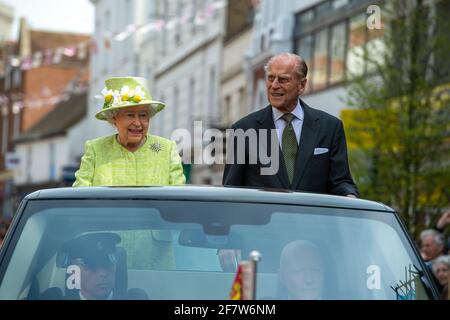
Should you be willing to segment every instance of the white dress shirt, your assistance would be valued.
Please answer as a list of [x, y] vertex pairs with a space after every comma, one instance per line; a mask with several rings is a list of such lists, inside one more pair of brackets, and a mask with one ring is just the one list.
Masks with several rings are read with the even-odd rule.
[[[299, 144], [304, 117], [304, 112], [300, 103], [299, 99], [297, 105], [291, 113], [295, 116], [292, 121], [292, 125], [294, 129], [297, 141]], [[272, 107], [272, 111], [273, 119], [277, 133], [278, 138], [281, 148], [282, 144], [282, 137], [283, 131], [286, 126], [286, 121], [281, 117], [285, 114], [276, 108]]]

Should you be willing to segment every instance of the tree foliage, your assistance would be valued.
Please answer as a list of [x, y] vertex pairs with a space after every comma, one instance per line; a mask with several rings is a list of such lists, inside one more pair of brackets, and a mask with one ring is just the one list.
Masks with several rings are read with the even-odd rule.
[[450, 205], [450, 63], [448, 56], [450, 39], [449, 30], [450, 1], [445, 0], [437, 2], [436, 6], [430, 6], [428, 1], [396, 0], [387, 3], [382, 9], [383, 29], [382, 44], [369, 40], [361, 54], [365, 73], [349, 75], [347, 103], [353, 108], [343, 113], [349, 147], [349, 154], [352, 171], [363, 197], [380, 201], [391, 206], [399, 211], [411, 233], [416, 237], [422, 229], [432, 226], [442, 210]]

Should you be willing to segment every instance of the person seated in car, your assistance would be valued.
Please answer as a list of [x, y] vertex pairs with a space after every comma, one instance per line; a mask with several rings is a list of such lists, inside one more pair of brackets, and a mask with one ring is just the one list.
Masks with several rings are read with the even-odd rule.
[[126, 297], [118, 296], [114, 292], [116, 277], [116, 264], [117, 260], [116, 251], [116, 245], [121, 242], [120, 236], [113, 233], [93, 233], [80, 236], [71, 240], [63, 246], [62, 251], [67, 254], [66, 258], [65, 267], [76, 266], [74, 276], [74, 282], [78, 282], [79, 288], [79, 295], [74, 297], [75, 299], [86, 300], [109, 300], [126, 299]]
[[283, 249], [281, 253], [278, 278], [283, 292], [279, 298], [289, 300], [317, 300], [325, 298], [323, 290], [325, 274], [324, 269], [325, 266], [323, 257], [318, 247], [311, 242], [302, 240], [298, 240], [288, 243]]

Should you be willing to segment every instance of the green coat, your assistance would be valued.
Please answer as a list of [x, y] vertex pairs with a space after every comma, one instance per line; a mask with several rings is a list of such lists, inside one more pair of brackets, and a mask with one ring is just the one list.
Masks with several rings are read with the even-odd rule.
[[85, 145], [85, 153], [82, 158], [80, 168], [75, 174], [76, 180], [73, 185], [74, 187], [83, 186], [140, 186], [163, 185], [178, 185], [185, 184], [185, 178], [180, 157], [177, 151], [175, 142], [158, 136], [151, 135], [147, 135], [147, 140], [136, 152], [130, 152], [116, 141], [116, 134], [87, 141]]

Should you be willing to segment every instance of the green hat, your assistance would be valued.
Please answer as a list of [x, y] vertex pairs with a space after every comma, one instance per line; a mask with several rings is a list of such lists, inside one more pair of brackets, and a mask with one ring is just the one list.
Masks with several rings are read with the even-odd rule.
[[105, 113], [111, 110], [115, 110], [128, 107], [141, 106], [148, 106], [151, 110], [151, 116], [164, 109], [165, 104], [157, 101], [153, 101], [151, 96], [148, 90], [147, 81], [145, 78], [135, 77], [116, 77], [105, 80], [105, 88], [101, 91], [104, 103], [102, 110], [97, 113], [95, 117], [100, 120], [106, 120]]

